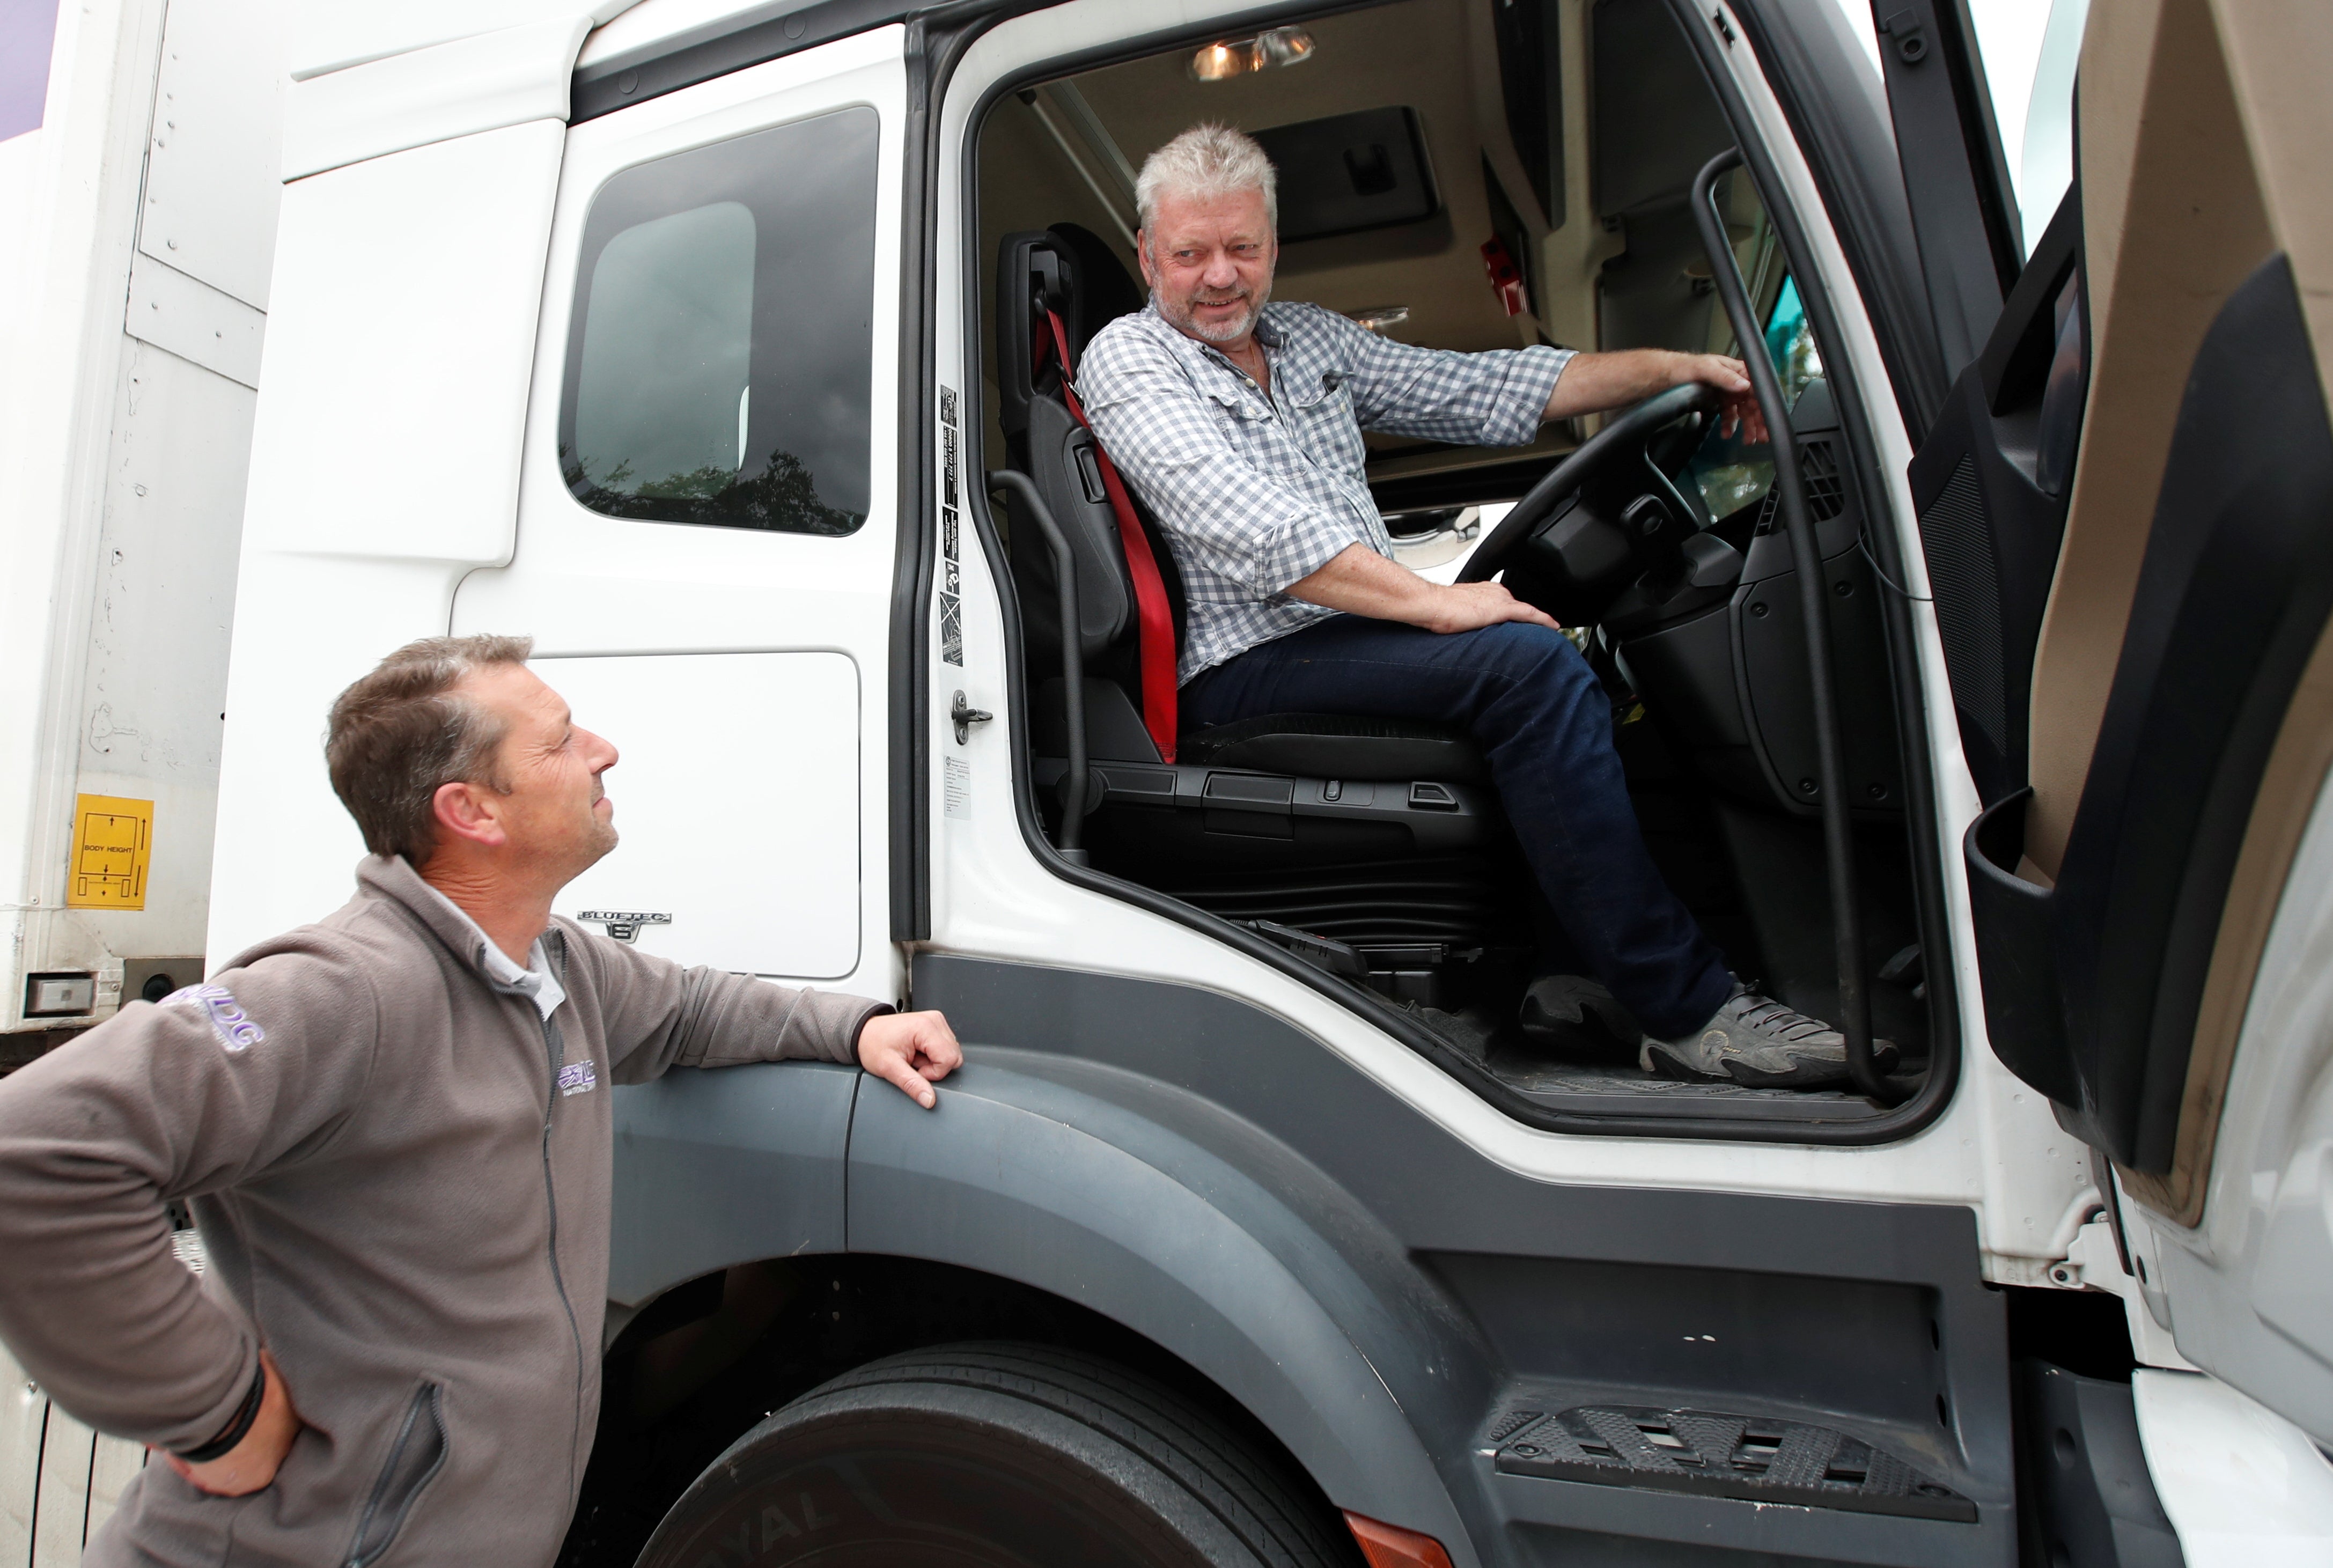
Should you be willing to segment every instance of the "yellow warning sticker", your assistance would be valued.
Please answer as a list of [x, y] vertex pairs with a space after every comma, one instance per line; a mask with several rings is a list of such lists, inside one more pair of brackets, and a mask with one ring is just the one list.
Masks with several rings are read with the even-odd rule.
[[152, 842], [153, 802], [81, 794], [77, 796], [74, 840], [67, 898], [67, 907], [85, 909], [143, 909]]

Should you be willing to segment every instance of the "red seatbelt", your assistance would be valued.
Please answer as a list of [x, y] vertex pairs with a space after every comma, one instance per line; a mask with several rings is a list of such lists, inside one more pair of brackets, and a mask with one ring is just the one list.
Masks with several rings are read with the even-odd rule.
[[[1151, 545], [1121, 477], [1096, 435], [1095, 448], [1105, 489], [1115, 515], [1137, 602], [1138, 628], [1138, 661], [1145, 726], [1166, 763], [1176, 760], [1177, 723], [1176, 651], [1172, 611]], [[1072, 385], [1073, 370], [1064, 329], [1057, 313], [1048, 310], [1051, 348], [1058, 356], [1065, 400], [1075, 419], [1091, 435], [1093, 430]], [[1040, 335], [1032, 370], [1042, 369], [1048, 342]]]

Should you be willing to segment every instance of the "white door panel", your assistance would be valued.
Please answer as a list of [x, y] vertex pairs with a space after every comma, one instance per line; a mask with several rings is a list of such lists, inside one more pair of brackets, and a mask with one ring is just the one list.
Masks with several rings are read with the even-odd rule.
[[551, 236], [513, 556], [467, 575], [454, 599], [449, 630], [532, 635], [541, 671], [624, 756], [608, 780], [623, 844], [561, 897], [558, 910], [671, 914], [638, 932], [642, 949], [739, 971], [831, 982], [886, 998], [898, 987], [883, 898], [888, 847], [882, 746], [896, 524], [897, 269], [904, 33], [895, 25], [742, 71], [571, 128]]
[[852, 660], [836, 652], [785, 652], [539, 659], [534, 669], [568, 700], [578, 724], [611, 740], [622, 759], [604, 778], [621, 840], [616, 851], [560, 894], [555, 912], [632, 911], [670, 915], [670, 924], [644, 924], [636, 938], [640, 948], [686, 963], [784, 977], [832, 981], [858, 967], [860, 932], [859, 680]]

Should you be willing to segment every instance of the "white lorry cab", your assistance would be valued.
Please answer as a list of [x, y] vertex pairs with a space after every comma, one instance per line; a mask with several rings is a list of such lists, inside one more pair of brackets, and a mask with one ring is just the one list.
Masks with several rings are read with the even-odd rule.
[[[537, 670], [624, 754], [609, 780], [624, 840], [558, 907], [652, 953], [945, 1010], [968, 1050], [932, 1117], [838, 1068], [786, 1063], [622, 1090], [603, 1426], [565, 1563], [2267, 1564], [2333, 1562], [2333, 425], [2329, 425], [2333, 12], [2216, 0], [2057, 1], [2033, 113], [2056, 177], [2011, 180], [1966, 0], [1880, 0], [1863, 38], [1835, 0], [1391, 0], [1384, 5], [871, 0], [497, 0], [315, 10], [277, 29], [281, 202], [256, 299], [155, 240], [169, 169], [157, 128], [140, 209], [109, 219], [130, 292], [73, 329], [133, 370], [110, 446], [74, 468], [91, 562], [148, 521], [146, 485], [242, 458], [235, 429], [180, 438], [143, 477], [144, 343], [251, 421], [238, 553], [201, 555], [231, 655], [204, 744], [223, 743], [208, 846], [168, 838], [161, 775], [95, 746], [90, 703], [49, 699], [34, 822], [79, 796], [150, 800], [153, 849], [207, 868], [151, 952], [226, 956], [339, 904], [361, 845], [326, 784], [318, 732], [332, 695], [405, 640], [452, 631], [532, 634]], [[1074, 368], [1096, 330], [1141, 303], [1133, 176], [1149, 149], [1205, 119], [1254, 132], [1280, 169], [1278, 293], [1435, 349], [1671, 347], [1748, 359], [1772, 439], [1749, 446], [1694, 388], [1496, 451], [1371, 436], [1368, 486], [1409, 559], [1508, 587], [1570, 626], [1610, 696], [1617, 743], [1655, 860], [1740, 974], [1846, 1034], [1852, 1085], [1816, 1093], [1674, 1080], [1513, 1029], [1541, 916], [1477, 749], [1453, 731], [1300, 713], [1193, 730], [1174, 716], [1175, 559], [1075, 411]], [[143, 993], [125, 913], [21, 909], [10, 1024], [78, 974], [97, 1013]], [[266, 320], [250, 374], [140, 332], [138, 299], [198, 285]], [[26, 828], [23, 885], [56, 903], [71, 835]], [[55, 616], [44, 646], [102, 687], [96, 634]]]

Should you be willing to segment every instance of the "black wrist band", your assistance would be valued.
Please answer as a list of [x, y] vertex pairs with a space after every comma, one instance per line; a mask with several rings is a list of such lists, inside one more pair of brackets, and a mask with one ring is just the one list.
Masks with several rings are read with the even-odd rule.
[[867, 1024], [877, 1017], [897, 1015], [898, 1009], [892, 1005], [884, 1003], [877, 1003], [863, 1015], [854, 1026], [850, 1046], [850, 1051], [855, 1058], [860, 1038]]
[[263, 1405], [265, 1390], [265, 1366], [261, 1363], [240, 1406], [226, 1426], [207, 1442], [190, 1449], [173, 1450], [177, 1457], [191, 1464], [206, 1463], [225, 1456], [242, 1441], [254, 1425]]

